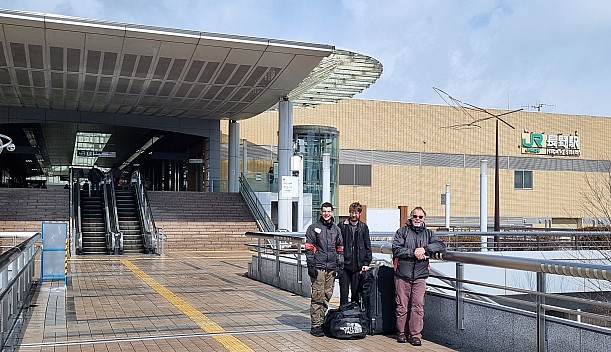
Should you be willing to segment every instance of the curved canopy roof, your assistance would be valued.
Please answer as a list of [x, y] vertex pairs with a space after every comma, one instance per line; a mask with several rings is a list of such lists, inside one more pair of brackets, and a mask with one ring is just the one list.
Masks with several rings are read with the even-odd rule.
[[335, 102], [358, 94], [375, 82], [382, 73], [382, 65], [376, 60], [366, 55], [335, 49], [333, 46], [147, 26], [10, 10], [0, 10], [0, 106], [11, 106], [63, 110], [127, 114], [149, 116], [185, 117], [197, 119], [246, 119], [273, 108], [282, 97], [287, 96], [297, 105], [304, 106]]

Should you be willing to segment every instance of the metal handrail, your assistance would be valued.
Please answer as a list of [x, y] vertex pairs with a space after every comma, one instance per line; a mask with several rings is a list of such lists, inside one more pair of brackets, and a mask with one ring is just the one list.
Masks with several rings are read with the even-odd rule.
[[118, 213], [116, 205], [116, 198], [114, 190], [114, 184], [112, 176], [107, 172], [103, 181], [104, 208], [105, 212], [106, 234], [106, 243], [109, 254], [123, 254], [123, 235], [119, 228]]
[[80, 186], [81, 179], [78, 170], [71, 168], [69, 173], [71, 181], [76, 180], [69, 183], [72, 204], [71, 209], [72, 214], [73, 226], [71, 229], [74, 237], [74, 249], [77, 255], [81, 255], [83, 250], [82, 237], [82, 222], [81, 215], [82, 217]]
[[[566, 250], [590, 250], [611, 249], [611, 231], [577, 231], [573, 230], [567, 231], [524, 230], [518, 231], [488, 231], [484, 232], [476, 231], [444, 231], [434, 231], [437, 235], [442, 237], [450, 250], [465, 252], [475, 252], [491, 250], [498, 251], [543, 251]], [[395, 232], [380, 232], [370, 231], [371, 239], [391, 241]], [[486, 242], [481, 240], [486, 238]]]
[[266, 232], [273, 231], [275, 230], [275, 226], [272, 220], [264, 209], [258, 198], [250, 186], [246, 178], [241, 174], [239, 178], [240, 186], [240, 193], [246, 202], [260, 230]]
[[41, 248], [35, 244], [41, 239], [41, 234], [37, 233], [20, 244], [0, 254], [0, 276], [2, 283], [0, 290], [0, 307], [2, 307], [2, 314], [0, 314], [0, 350], [4, 350], [14, 334], [18, 335], [17, 323], [21, 320], [22, 311], [28, 307], [32, 292], [31, 288], [34, 284], [35, 266], [36, 258]]
[[162, 255], [164, 248], [165, 236], [162, 229], [156, 226], [144, 184], [139, 170], [135, 170], [131, 176], [131, 183], [132, 183], [138, 204], [138, 210], [144, 245], [146, 253], [154, 253]]
[[[611, 322], [611, 317], [587, 312], [550, 305], [545, 303], [545, 298], [568, 301], [592, 305], [604, 309], [611, 309], [611, 303], [565, 296], [546, 292], [545, 281], [545, 274], [551, 274], [597, 280], [611, 281], [611, 266], [565, 261], [503, 256], [479, 253], [470, 253], [449, 251], [445, 254], [433, 253], [430, 258], [439, 260], [457, 262], [456, 277], [443, 276], [438, 273], [431, 276], [446, 281], [454, 281], [457, 285], [450, 285], [444, 288], [456, 291], [457, 303], [457, 311], [461, 309], [463, 300], [467, 294], [471, 297], [478, 296], [498, 300], [517, 300], [500, 296], [481, 293], [471, 289], [467, 292], [464, 287], [464, 283], [524, 293], [537, 297], [537, 302], [533, 304], [536, 309], [538, 331], [544, 331], [543, 325], [550, 316], [545, 314], [545, 310], [564, 312], [577, 316], [587, 316], [604, 321]], [[260, 271], [261, 256], [269, 254], [271, 258], [275, 258], [278, 275], [280, 270], [280, 261], [296, 260], [299, 268], [302, 264], [301, 248], [305, 241], [303, 233], [281, 233], [247, 232], [245, 237], [256, 238], [259, 243], [248, 245], [256, 249]], [[462, 273], [459, 269], [464, 264], [469, 264], [534, 272], [537, 276], [537, 291], [530, 290], [465, 280]], [[392, 255], [392, 244], [384, 241], [372, 241], [372, 252]], [[290, 244], [284, 248], [270, 246], [269, 242], [279, 244], [281, 240]], [[599, 328], [604, 333], [611, 334], [611, 329]], [[297, 245], [297, 256], [292, 255], [296, 252], [288, 249]], [[296, 281], [300, 281], [299, 269]], [[538, 341], [543, 338], [538, 335]]]

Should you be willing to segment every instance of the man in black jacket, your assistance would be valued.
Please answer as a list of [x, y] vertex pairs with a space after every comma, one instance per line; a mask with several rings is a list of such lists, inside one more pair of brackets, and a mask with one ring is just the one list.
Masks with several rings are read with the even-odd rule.
[[[426, 215], [425, 211], [420, 207], [416, 207], [412, 211], [406, 225], [397, 230], [393, 240], [392, 249], [394, 259], [396, 263], [394, 279], [395, 283], [396, 319], [398, 334], [397, 341], [401, 343], [409, 342], [415, 346], [420, 346], [423, 326], [425, 292], [426, 288], [426, 279], [429, 275], [429, 256], [433, 253], [445, 253], [446, 247], [442, 240], [430, 230], [426, 228], [424, 220]], [[406, 339], [406, 331], [409, 335]]]
[[342, 270], [344, 257], [343, 252], [343, 243], [340, 229], [333, 222], [333, 208], [330, 203], [326, 202], [321, 205], [321, 217], [317, 222], [309, 226], [306, 232], [305, 252], [307, 261], [308, 273], [311, 279], [312, 289], [310, 310], [311, 320], [311, 329], [310, 333], [314, 336], [319, 337], [325, 336], [322, 327], [324, 317], [328, 307], [328, 302], [333, 295], [334, 283], [337, 272]]
[[98, 168], [98, 164], [94, 163], [93, 167], [89, 170], [88, 178], [91, 184], [91, 195], [95, 196], [99, 196], [100, 194], [100, 184], [104, 179], [104, 173]]
[[340, 305], [348, 303], [348, 292], [351, 292], [350, 302], [358, 302], [361, 293], [361, 273], [369, 270], [369, 266], [372, 260], [372, 252], [368, 226], [359, 220], [362, 212], [362, 205], [358, 202], [350, 204], [349, 211], [349, 218], [338, 225], [341, 231], [344, 245], [344, 270], [340, 272], [339, 278], [340, 298]]

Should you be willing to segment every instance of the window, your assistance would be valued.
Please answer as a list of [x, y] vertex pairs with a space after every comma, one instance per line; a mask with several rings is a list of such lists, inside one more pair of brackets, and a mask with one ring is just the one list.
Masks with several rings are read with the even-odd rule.
[[532, 189], [533, 187], [533, 172], [531, 171], [517, 170], [514, 173], [514, 189]]
[[339, 185], [362, 186], [371, 186], [371, 165], [339, 164]]

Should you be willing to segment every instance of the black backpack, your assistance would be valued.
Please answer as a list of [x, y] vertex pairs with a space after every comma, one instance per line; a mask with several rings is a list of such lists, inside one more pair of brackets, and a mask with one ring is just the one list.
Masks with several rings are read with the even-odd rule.
[[365, 337], [369, 331], [369, 327], [367, 318], [365, 312], [361, 310], [359, 304], [352, 302], [342, 305], [336, 309], [330, 309], [327, 313], [322, 328], [326, 335], [341, 339], [360, 339]]

